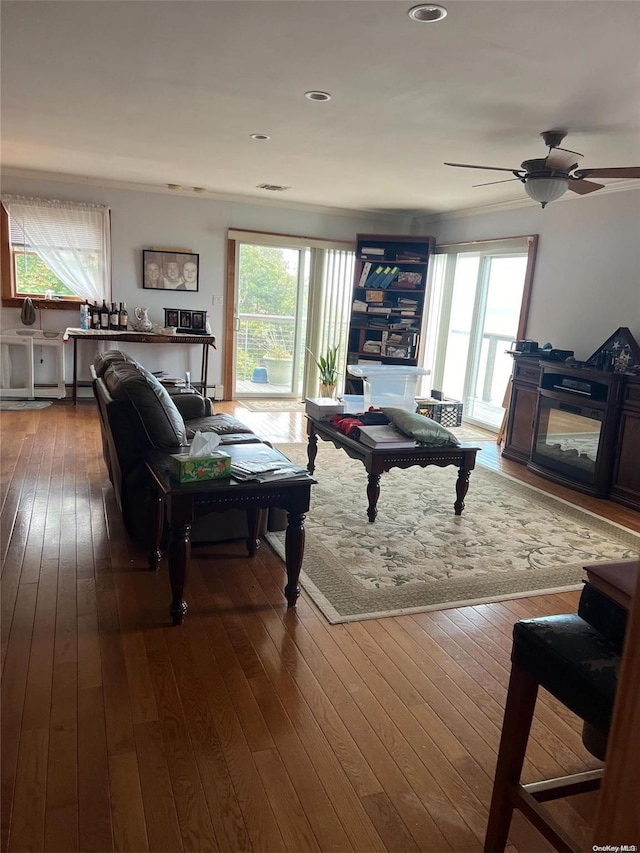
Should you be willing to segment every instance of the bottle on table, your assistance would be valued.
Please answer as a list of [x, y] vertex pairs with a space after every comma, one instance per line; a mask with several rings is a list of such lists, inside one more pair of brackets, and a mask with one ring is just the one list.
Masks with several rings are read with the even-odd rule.
[[100, 328], [103, 330], [109, 330], [109, 309], [107, 305], [105, 300], [103, 299], [102, 305], [100, 311]]
[[111, 302], [111, 308], [109, 314], [109, 330], [119, 330], [119, 312], [115, 302]]
[[120, 302], [119, 319], [119, 327], [120, 331], [126, 331], [128, 324], [128, 314], [126, 304], [126, 302]]
[[90, 319], [89, 306], [87, 302], [83, 302], [80, 306], [80, 330], [89, 330], [90, 326]]
[[100, 309], [96, 301], [91, 310], [91, 323], [92, 329], [99, 330], [100, 328]]

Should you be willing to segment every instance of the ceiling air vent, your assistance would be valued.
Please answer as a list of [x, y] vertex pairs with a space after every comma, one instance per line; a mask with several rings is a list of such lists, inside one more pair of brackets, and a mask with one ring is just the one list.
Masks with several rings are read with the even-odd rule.
[[257, 188], [269, 191], [280, 192], [290, 189], [290, 187], [278, 185], [275, 185], [264, 183], [256, 186]]

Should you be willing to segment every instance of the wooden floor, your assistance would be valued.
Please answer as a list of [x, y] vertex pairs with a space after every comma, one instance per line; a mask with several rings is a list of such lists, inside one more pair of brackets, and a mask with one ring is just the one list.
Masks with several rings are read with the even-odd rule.
[[[287, 611], [283, 600], [284, 568], [266, 544], [250, 562], [239, 543], [195, 550], [188, 590], [189, 614], [182, 629], [168, 626], [169, 588], [165, 564], [158, 573], [147, 572], [145, 557], [125, 536], [102, 459], [97, 414], [92, 403], [58, 402], [46, 410], [1, 413], [2, 679], [2, 850], [99, 851], [106, 850], [469, 851], [481, 849], [508, 676], [511, 628], [517, 618], [575, 610], [577, 592], [330, 627], [303, 593], [296, 610]], [[545, 695], [539, 703], [526, 769], [528, 781], [597, 766], [581, 745], [578, 721]], [[552, 485], [499, 456], [488, 443], [482, 461], [639, 531], [639, 514], [613, 503], [594, 500]], [[303, 440], [303, 417], [296, 413], [253, 413], [236, 404], [221, 404], [273, 442]], [[589, 845], [594, 796], [584, 796], [550, 805], [560, 821]], [[543, 840], [520, 818], [513, 820], [511, 850], [546, 850]]]

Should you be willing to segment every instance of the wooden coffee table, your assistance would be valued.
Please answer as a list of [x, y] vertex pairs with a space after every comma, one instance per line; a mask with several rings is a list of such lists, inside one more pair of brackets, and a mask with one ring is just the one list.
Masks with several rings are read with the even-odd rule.
[[[305, 537], [304, 522], [310, 503], [310, 489], [317, 482], [305, 474], [295, 479], [285, 479], [262, 483], [254, 481], [240, 482], [230, 478], [188, 483], [178, 483], [169, 475], [169, 454], [156, 449], [145, 462], [157, 489], [158, 507], [155, 545], [149, 557], [150, 568], [157, 568], [161, 558], [160, 544], [165, 512], [170, 534], [168, 556], [168, 565], [172, 596], [170, 614], [174, 625], [180, 625], [187, 610], [183, 595], [188, 575], [191, 552], [190, 530], [197, 514], [212, 512], [222, 512], [234, 508], [247, 510], [249, 533], [247, 544], [249, 556], [253, 557], [259, 543], [258, 536], [260, 512], [273, 506], [288, 512], [285, 545], [285, 557], [287, 581], [284, 591], [289, 608], [294, 606], [300, 593], [298, 582], [303, 557]], [[262, 461], [288, 461], [280, 452], [264, 444], [225, 445], [220, 448], [231, 455], [232, 462], [258, 458]]]
[[432, 448], [421, 446], [409, 449], [388, 450], [376, 450], [346, 435], [334, 427], [328, 422], [315, 419], [307, 415], [308, 455], [307, 469], [311, 475], [315, 471], [318, 437], [331, 442], [337, 447], [345, 451], [349, 456], [362, 462], [368, 474], [367, 494], [368, 500], [367, 516], [370, 522], [374, 522], [377, 515], [377, 504], [380, 492], [380, 475], [393, 468], [426, 467], [432, 465], [443, 467], [454, 465], [459, 468], [456, 484], [456, 499], [454, 505], [455, 514], [460, 516], [465, 506], [464, 499], [468, 491], [470, 474], [475, 467], [476, 455], [480, 447], [462, 445], [449, 448]]

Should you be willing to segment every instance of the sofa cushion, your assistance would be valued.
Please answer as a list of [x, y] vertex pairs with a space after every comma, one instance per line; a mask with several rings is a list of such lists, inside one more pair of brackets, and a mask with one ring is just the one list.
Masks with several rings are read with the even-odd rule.
[[383, 412], [397, 429], [416, 440], [421, 444], [431, 447], [449, 447], [458, 446], [460, 443], [457, 437], [439, 423], [422, 415], [397, 408], [382, 407]]
[[95, 372], [98, 377], [103, 377], [109, 366], [114, 362], [127, 362], [137, 364], [135, 360], [125, 352], [118, 350], [111, 350], [104, 352], [97, 352], [94, 358], [93, 365]]
[[192, 439], [197, 431], [205, 432], [213, 432], [221, 436], [221, 443], [225, 444], [258, 442], [262, 441], [248, 427], [230, 415], [223, 413], [207, 417], [191, 419], [185, 422], [188, 439]]
[[153, 446], [160, 448], [172, 448], [188, 443], [184, 420], [167, 391], [153, 375], [136, 363], [125, 361], [114, 361], [108, 368], [104, 375], [105, 384], [114, 400], [130, 402], [137, 412]]

